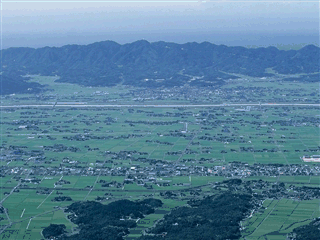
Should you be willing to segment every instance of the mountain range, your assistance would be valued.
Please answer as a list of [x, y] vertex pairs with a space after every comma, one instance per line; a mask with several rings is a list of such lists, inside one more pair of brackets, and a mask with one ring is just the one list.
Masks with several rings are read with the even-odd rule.
[[[11, 81], [27, 74], [38, 74], [46, 76], [59, 76], [58, 81], [79, 84], [86, 86], [113, 86], [121, 84], [145, 87], [166, 87], [179, 86], [187, 84], [198, 86], [212, 86], [222, 84], [224, 79], [236, 78], [232, 73], [258, 77], [273, 76], [265, 71], [270, 68], [275, 72], [283, 74], [297, 74], [301, 73], [308, 74], [319, 72], [320, 48], [313, 45], [308, 45], [299, 50], [280, 50], [274, 47], [260, 48], [230, 47], [223, 45], [216, 45], [208, 42], [179, 44], [163, 41], [151, 43], [143, 39], [135, 42], [121, 45], [112, 41], [97, 42], [89, 45], [68, 45], [61, 47], [27, 48], [23, 47], [2, 49], [2, 82]], [[17, 79], [16, 86], [21, 79]], [[7, 88], [6, 93], [10, 92]]]

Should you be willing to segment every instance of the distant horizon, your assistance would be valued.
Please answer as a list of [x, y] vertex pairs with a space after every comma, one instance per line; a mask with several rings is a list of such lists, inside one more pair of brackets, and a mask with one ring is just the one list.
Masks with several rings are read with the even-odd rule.
[[22, 2], [18, 4], [9, 2], [3, 3], [1, 14], [2, 19], [2, 49], [13, 47], [29, 47], [38, 48], [47, 46], [52, 47], [59, 47], [70, 44], [77, 44], [82, 45], [106, 40], [110, 40], [123, 44], [145, 39], [150, 42], [161, 41], [178, 43], [197, 42], [207, 41], [218, 45], [223, 44], [228, 46], [261, 47], [275, 46], [280, 49], [298, 49], [306, 45], [313, 44], [319, 46], [319, 3], [314, 0], [310, 2], [292, 2], [284, 0], [283, 2], [238, 0], [232, 1], [213, 1], [185, 2], [173, 1], [155, 2], [133, 1], [129, 0], [125, 2], [62, 2]]
[[247, 34], [232, 36], [232, 34], [223, 34], [219, 40], [220, 35], [216, 34], [211, 34], [215, 36], [210, 36], [210, 34], [203, 35], [191, 34], [190, 35], [172, 36], [168, 35], [160, 39], [156, 36], [134, 37], [131, 35], [127, 38], [118, 35], [109, 38], [102, 36], [96, 36], [93, 34], [74, 34], [74, 39], [70, 40], [70, 35], [68, 35], [69, 41], [64, 38], [67, 36], [57, 36], [53, 39], [51, 35], [22, 35], [3, 36], [2, 45], [2, 49], [7, 49], [13, 47], [27, 47], [31, 48], [56, 47], [60, 47], [68, 45], [89, 45], [97, 42], [112, 41], [122, 45], [132, 43], [141, 40], [145, 40], [151, 43], [156, 42], [170, 42], [180, 44], [195, 42], [197, 43], [208, 42], [218, 45], [235, 46], [240, 46], [248, 48], [270, 47], [271, 46], [278, 48], [280, 50], [297, 50], [309, 45], [314, 45], [319, 47], [319, 35], [315, 34], [310, 36], [290, 35], [281, 36], [277, 35], [274, 36], [266, 34]]

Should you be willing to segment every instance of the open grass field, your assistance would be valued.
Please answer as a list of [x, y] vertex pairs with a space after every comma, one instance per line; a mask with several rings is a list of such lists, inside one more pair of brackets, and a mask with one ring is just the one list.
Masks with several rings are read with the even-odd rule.
[[295, 228], [309, 223], [315, 218], [320, 216], [320, 200], [300, 201], [296, 201], [289, 199], [283, 199], [279, 200], [266, 200], [263, 205], [264, 209], [262, 208], [261, 212], [256, 213], [250, 218], [246, 221], [241, 224], [245, 229], [243, 233], [246, 239], [285, 239], [287, 234], [291, 232]]

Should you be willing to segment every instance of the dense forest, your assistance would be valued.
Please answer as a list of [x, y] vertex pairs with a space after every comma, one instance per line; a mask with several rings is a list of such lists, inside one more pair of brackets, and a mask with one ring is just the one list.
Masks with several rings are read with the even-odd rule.
[[57, 239], [72, 240], [115, 240], [122, 240], [124, 236], [128, 234], [130, 228], [136, 227], [136, 220], [154, 212], [155, 208], [163, 206], [161, 200], [151, 198], [135, 202], [127, 200], [121, 200], [110, 203], [106, 205], [94, 201], [78, 202], [72, 203], [64, 212], [70, 213], [69, 217], [72, 222], [78, 225], [80, 229], [79, 233], [71, 236], [62, 235]]
[[229, 192], [227, 192], [217, 197], [212, 196], [198, 201], [189, 202], [189, 206], [182, 207], [172, 210], [170, 214], [168, 214], [153, 228], [143, 236], [138, 239], [141, 240], [150, 240], [163, 239], [163, 237], [168, 240], [213, 240], [234, 239], [238, 239], [241, 237], [240, 228], [240, 222], [246, 215], [248, 213], [251, 206], [251, 195], [236, 194]]
[[[142, 240], [155, 240], [164, 238], [168, 240], [210, 240], [239, 239], [241, 235], [240, 230], [240, 221], [246, 217], [252, 207], [252, 196], [244, 194], [236, 194], [229, 191], [220, 195], [214, 196], [208, 196], [200, 200], [189, 201], [187, 205], [173, 209], [170, 213], [165, 215], [153, 228], [147, 229], [139, 239]], [[90, 201], [72, 203], [65, 211], [69, 213], [68, 218], [74, 223], [78, 225], [79, 232], [70, 236], [65, 233], [65, 226], [52, 224], [43, 230], [43, 236], [53, 236], [61, 240], [106, 240], [123, 240], [123, 237], [129, 233], [129, 229], [137, 226], [136, 221], [149, 214], [154, 213], [155, 209], [162, 206], [161, 200], [149, 198], [139, 201], [120, 200], [105, 205], [98, 202]]]
[[132, 43], [121, 45], [115, 42], [109, 41], [99, 42], [87, 45], [68, 45], [61, 47], [46, 47], [37, 49], [29, 48], [11, 48], [2, 50], [2, 58], [3, 70], [5, 74], [14, 72], [19, 75], [30, 74], [40, 74], [46, 76], [61, 76], [57, 81], [80, 84], [87, 86], [113, 86], [120, 83], [128, 85], [150, 87], [167, 87], [180, 86], [187, 83], [197, 86], [213, 86], [223, 84], [224, 80], [236, 77], [227, 73], [235, 73], [258, 77], [271, 76], [272, 74], [265, 72], [268, 67], [279, 73], [288, 74], [303, 73], [307, 74], [319, 72], [320, 49], [313, 45], [309, 45], [299, 50], [291, 50], [287, 51], [279, 50], [275, 47], [261, 48], [230, 47], [223, 45], [216, 45], [208, 42], [179, 44], [167, 42], [156, 42], [150, 43], [144, 40], [140, 40]]
[[45, 228], [42, 232], [42, 235], [46, 238], [47, 238], [57, 237], [65, 233], [66, 226], [63, 224], [50, 224], [49, 226]]
[[10, 73], [5, 73], [7, 74], [2, 74], [0, 80], [0, 87], [1, 85], [0, 91], [0, 95], [6, 95], [16, 93], [38, 93], [44, 90], [44, 86], [41, 85], [37, 83], [31, 82], [27, 82], [28, 78], [22, 77], [16, 74]]
[[307, 225], [301, 226], [293, 230], [293, 235], [292, 239], [297, 240], [320, 240], [320, 218], [318, 218]]

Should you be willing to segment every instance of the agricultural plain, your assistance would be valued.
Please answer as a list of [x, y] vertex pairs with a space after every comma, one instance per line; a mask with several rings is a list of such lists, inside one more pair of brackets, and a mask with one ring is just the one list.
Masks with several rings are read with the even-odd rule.
[[[302, 156], [320, 155], [319, 132], [320, 128], [319, 99], [318, 83], [292, 82], [282, 81], [283, 76], [267, 79], [255, 78], [239, 75], [241, 79], [231, 80], [225, 85], [216, 89], [184, 87], [165, 89], [146, 89], [123, 86], [94, 88], [54, 82], [54, 77], [33, 76], [32, 80], [46, 85], [47, 90], [37, 95], [9, 95], [1, 98], [1, 130], [1, 189], [0, 196], [2, 208], [1, 215], [1, 239], [42, 239], [41, 231], [51, 223], [65, 224], [69, 233], [77, 232], [77, 226], [71, 222], [63, 210], [74, 201], [93, 200], [106, 204], [121, 199], [137, 200], [152, 197], [160, 199], [165, 204], [154, 213], [139, 221], [137, 227], [125, 238], [135, 239], [142, 235], [143, 230], [151, 227], [174, 207], [185, 205], [188, 201], [228, 190], [229, 186], [218, 184], [223, 181], [236, 178], [248, 183], [256, 193], [266, 196], [260, 211], [256, 211], [242, 223], [242, 239], [284, 239], [294, 228], [307, 223], [319, 215], [319, 196], [304, 194], [303, 187], [318, 188], [320, 181], [319, 163], [303, 163]], [[281, 194], [269, 195], [254, 185], [259, 180], [269, 183], [264, 189], [272, 189], [272, 185], [283, 183]], [[149, 107], [148, 105], [164, 105], [211, 104], [223, 104], [215, 107]], [[85, 107], [86, 104], [136, 105], [133, 107]], [[310, 104], [303, 106], [277, 106], [273, 103]], [[30, 105], [51, 105], [46, 107], [27, 107]], [[235, 102], [241, 106], [232, 106]]]

